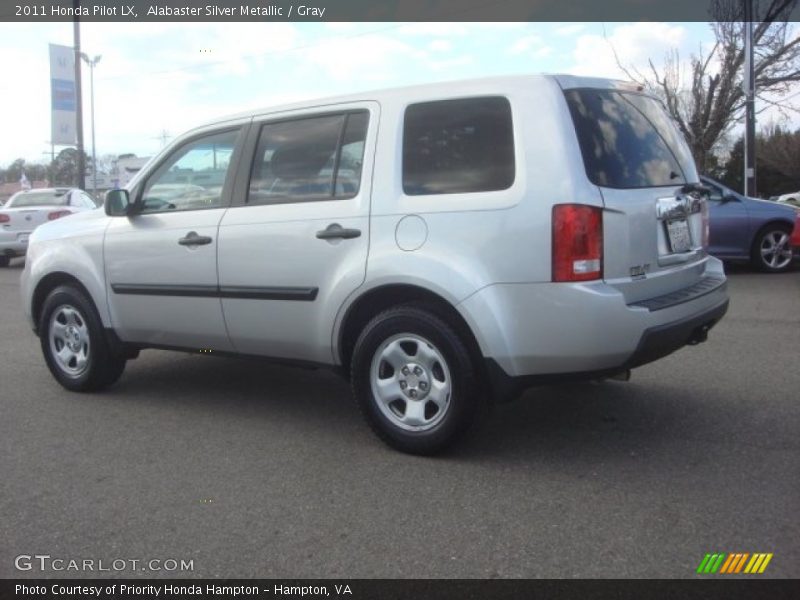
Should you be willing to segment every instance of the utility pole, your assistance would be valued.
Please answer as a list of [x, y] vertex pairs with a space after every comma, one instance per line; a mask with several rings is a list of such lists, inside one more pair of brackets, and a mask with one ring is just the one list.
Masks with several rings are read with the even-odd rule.
[[74, 62], [76, 94], [76, 116], [77, 160], [77, 169], [76, 186], [81, 189], [85, 189], [85, 171], [86, 167], [84, 157], [83, 125], [82, 108], [81, 73], [81, 60], [79, 16], [80, 0], [73, 0], [73, 4], [76, 13], [73, 30], [74, 34]]
[[756, 149], [755, 130], [755, 88], [754, 65], [753, 32], [753, 0], [744, 0], [745, 63], [744, 68], [745, 118], [744, 157], [744, 195], [756, 197], [756, 168], [755, 153]]
[[101, 55], [97, 55], [92, 59], [85, 53], [81, 52], [81, 57], [90, 66], [90, 90], [91, 112], [92, 142], [92, 164], [93, 186], [93, 194], [96, 198], [97, 192], [97, 172], [96, 155], [95, 132], [94, 86], [93, 81], [93, 75], [95, 66], [97, 65], [102, 57]]

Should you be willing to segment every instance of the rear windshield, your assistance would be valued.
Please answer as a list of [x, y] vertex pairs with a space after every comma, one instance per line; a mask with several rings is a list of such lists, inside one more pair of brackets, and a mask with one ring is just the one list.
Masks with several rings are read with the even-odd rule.
[[66, 206], [68, 197], [65, 191], [51, 191], [47, 192], [30, 192], [18, 195], [9, 200], [5, 208], [35, 207], [38, 206]]
[[587, 174], [590, 180], [598, 186], [627, 189], [682, 184], [693, 175], [692, 157], [684, 140], [660, 103], [655, 99], [639, 94], [611, 90], [575, 89], [564, 92], [566, 97], [578, 137]]

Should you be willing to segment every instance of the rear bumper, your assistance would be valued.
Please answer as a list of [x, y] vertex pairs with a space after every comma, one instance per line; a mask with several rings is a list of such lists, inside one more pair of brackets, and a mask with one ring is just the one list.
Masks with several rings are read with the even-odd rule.
[[19, 236], [22, 235], [26, 238], [30, 235], [30, 232], [12, 232], [0, 231], [0, 255], [13, 256], [20, 256], [26, 253], [28, 246], [28, 241], [20, 241]]
[[703, 336], [703, 328], [713, 326], [725, 313], [728, 303], [726, 281], [720, 260], [709, 257], [704, 264], [693, 266], [695, 277], [688, 287], [644, 300], [628, 301], [620, 290], [602, 281], [573, 284], [549, 283], [523, 284], [497, 284], [484, 288], [457, 306], [475, 335], [493, 380], [516, 379], [524, 383], [533, 383], [592, 378], [616, 373], [658, 359]]
[[517, 376], [509, 376], [493, 358], [486, 358], [486, 368], [495, 399], [501, 401], [512, 399], [527, 388], [540, 385], [590, 380], [613, 376], [630, 369], [644, 365], [664, 357], [687, 345], [692, 345], [705, 341], [709, 331], [715, 326], [728, 310], [729, 301], [727, 298], [715, 306], [689, 317], [646, 329], [642, 334], [635, 350], [627, 360], [617, 366], [585, 371]]

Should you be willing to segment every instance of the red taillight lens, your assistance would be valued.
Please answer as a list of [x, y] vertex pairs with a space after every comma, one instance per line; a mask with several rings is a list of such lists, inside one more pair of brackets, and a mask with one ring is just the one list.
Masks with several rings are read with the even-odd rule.
[[48, 220], [52, 221], [53, 220], [72, 214], [71, 211], [65, 210], [58, 210], [60, 211], [55, 211], [48, 214]]
[[794, 227], [792, 235], [790, 239], [790, 246], [795, 247], [800, 247], [800, 212], [796, 215]]
[[6, 223], [10, 221], [10, 219], [9, 215], [2, 213], [0, 213], [0, 223]]
[[553, 206], [552, 235], [552, 277], [555, 282], [596, 280], [603, 277], [603, 239], [602, 208], [577, 204], [561, 204]]

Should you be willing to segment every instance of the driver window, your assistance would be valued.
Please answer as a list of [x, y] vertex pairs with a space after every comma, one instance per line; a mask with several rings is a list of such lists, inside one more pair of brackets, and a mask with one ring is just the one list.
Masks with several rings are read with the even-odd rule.
[[722, 189], [714, 185], [704, 181], [705, 186], [709, 188], [710, 192], [708, 198], [709, 201], [717, 202], [721, 202], [723, 197]]
[[175, 151], [157, 170], [147, 181], [142, 195], [143, 213], [193, 210], [218, 207], [222, 205], [222, 192], [239, 130], [232, 130], [207, 136], [193, 140]]

